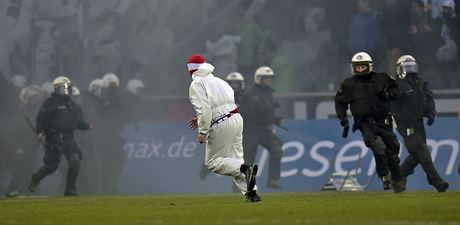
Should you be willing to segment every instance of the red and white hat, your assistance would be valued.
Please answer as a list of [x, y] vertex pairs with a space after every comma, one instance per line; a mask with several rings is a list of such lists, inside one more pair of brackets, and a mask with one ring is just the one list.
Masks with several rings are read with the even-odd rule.
[[205, 63], [205, 59], [202, 55], [198, 54], [193, 54], [188, 58], [187, 65], [190, 76], [197, 70], [198, 70], [199, 66]]

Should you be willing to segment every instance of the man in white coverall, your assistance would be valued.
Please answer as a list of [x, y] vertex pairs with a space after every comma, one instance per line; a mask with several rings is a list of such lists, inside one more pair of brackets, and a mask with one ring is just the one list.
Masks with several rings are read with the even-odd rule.
[[257, 195], [256, 177], [258, 165], [244, 165], [242, 139], [243, 125], [243, 119], [239, 113], [234, 100], [234, 92], [227, 82], [213, 75], [214, 66], [205, 62], [204, 57], [198, 54], [190, 55], [187, 63], [188, 71], [192, 78], [189, 90], [189, 95], [190, 101], [194, 108], [197, 116], [189, 121], [189, 127], [193, 129], [198, 128], [198, 142], [206, 144], [205, 159], [205, 164], [209, 170], [222, 175], [233, 176], [233, 181], [240, 191], [246, 198], [247, 202], [258, 202], [262, 199]]

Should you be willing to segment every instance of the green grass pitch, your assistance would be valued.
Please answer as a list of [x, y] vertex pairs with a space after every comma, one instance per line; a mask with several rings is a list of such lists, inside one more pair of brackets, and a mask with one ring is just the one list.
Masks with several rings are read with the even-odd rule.
[[122, 225], [165, 224], [266, 224], [390, 224], [447, 224], [451, 225], [460, 224], [460, 191], [449, 191], [445, 193], [439, 193], [427, 191], [410, 191], [402, 194], [395, 194], [391, 192], [357, 192], [287, 193], [267, 193], [262, 195], [263, 201], [259, 203], [245, 203], [243, 197], [235, 194], [221, 195], [200, 195], [120, 196], [34, 197], [0, 198], [0, 225], [17, 224], [118, 224]]

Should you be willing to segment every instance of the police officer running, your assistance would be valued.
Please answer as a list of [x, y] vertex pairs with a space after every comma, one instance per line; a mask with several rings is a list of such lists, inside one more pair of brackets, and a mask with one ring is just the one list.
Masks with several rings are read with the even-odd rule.
[[401, 166], [401, 171], [404, 178], [413, 173], [416, 166], [420, 164], [427, 176], [428, 183], [436, 188], [438, 192], [445, 192], [449, 185], [439, 175], [434, 165], [429, 151], [426, 144], [426, 134], [423, 122], [424, 117], [428, 118], [427, 125], [430, 126], [434, 123], [436, 112], [432, 91], [428, 87], [428, 83], [423, 80], [418, 75], [418, 65], [414, 57], [410, 55], [403, 55], [397, 60], [396, 67], [396, 81], [400, 90], [400, 94], [397, 101], [392, 102], [392, 111], [397, 124], [397, 129], [399, 133], [404, 139], [404, 143], [410, 155], [404, 161]]
[[280, 107], [280, 104], [274, 100], [273, 93], [273, 80], [275, 75], [273, 70], [269, 67], [263, 66], [256, 70], [254, 75], [255, 83], [246, 93], [241, 109], [242, 115], [245, 120], [243, 136], [244, 156], [245, 162], [254, 163], [256, 158], [257, 148], [259, 144], [268, 150], [270, 155], [268, 176], [267, 183], [267, 187], [275, 189], [282, 189], [282, 187], [279, 183], [280, 175], [281, 160], [283, 153], [281, 140], [271, 131], [271, 125], [281, 124], [281, 118], [276, 116], [275, 115], [275, 110]]
[[42, 141], [45, 145], [44, 165], [38, 171], [32, 175], [30, 183], [28, 187], [29, 191], [34, 192], [42, 179], [46, 176], [54, 172], [58, 168], [62, 153], [66, 157], [69, 166], [66, 180], [65, 195], [77, 195], [76, 182], [82, 158], [81, 151], [73, 139], [73, 134], [74, 130], [87, 130], [91, 128], [91, 124], [84, 122], [82, 112], [82, 108], [73, 101], [70, 97], [72, 94], [72, 84], [69, 78], [61, 76], [54, 79], [53, 84], [54, 91], [50, 97], [43, 102], [36, 120], [36, 130], [38, 139]]
[[351, 69], [353, 76], [345, 79], [342, 83], [340, 88], [337, 92], [335, 98], [335, 107], [337, 116], [340, 120], [341, 126], [348, 127], [347, 111], [349, 107], [354, 120], [353, 131], [360, 130], [364, 141], [365, 145], [371, 149], [375, 158], [377, 174], [382, 179], [384, 190], [388, 190], [393, 188], [394, 192], [398, 193], [403, 191], [403, 183], [399, 164], [400, 160], [398, 156], [400, 147], [399, 143], [392, 129], [392, 122], [390, 112], [390, 100], [394, 100], [398, 94], [397, 86], [395, 82], [391, 77], [384, 73], [377, 73], [373, 71], [373, 62], [371, 57], [365, 52], [359, 52], [352, 57], [351, 64]]

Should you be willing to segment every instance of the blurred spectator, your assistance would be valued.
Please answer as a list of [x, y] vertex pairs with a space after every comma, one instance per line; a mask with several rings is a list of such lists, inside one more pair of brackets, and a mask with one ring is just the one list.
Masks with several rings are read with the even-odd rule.
[[455, 60], [455, 52], [457, 52], [455, 48], [460, 43], [457, 43], [460, 37], [459, 32], [459, 22], [457, 17], [455, 14], [455, 4], [453, 0], [444, 0], [442, 7], [442, 15], [441, 20], [442, 18], [441, 36], [447, 45], [449, 45], [448, 49], [445, 49], [443, 56], [437, 57], [443, 59], [444, 61]]
[[[302, 17], [303, 27], [303, 33], [289, 36], [281, 42], [278, 54], [276, 54], [272, 62], [274, 67], [279, 68], [283, 68], [281, 74], [277, 73], [277, 83], [280, 82], [280, 85], [275, 85], [277, 90], [285, 91], [304, 91], [308, 92], [321, 91], [331, 91], [328, 86], [333, 86], [333, 77], [330, 65], [335, 63], [337, 55], [337, 49], [331, 39], [331, 32], [329, 28], [325, 26], [324, 20], [325, 16], [325, 10], [321, 7], [314, 7], [307, 12], [307, 15]], [[289, 64], [293, 66], [290, 69]]]
[[91, 30], [94, 31], [90, 37], [89, 52], [89, 56], [88, 74], [104, 74], [113, 71], [119, 72], [122, 58], [121, 51], [121, 44], [119, 40], [120, 36], [119, 32], [119, 17], [115, 14], [114, 14], [108, 12], [98, 17], [90, 19], [91, 26]]
[[215, 75], [223, 79], [224, 79], [226, 75], [232, 72], [237, 70], [237, 66], [236, 62], [237, 58], [237, 44], [241, 41], [240, 37], [236, 35], [224, 34], [214, 43], [210, 40], [206, 40], [206, 49], [212, 60], [213, 64], [216, 68], [214, 72]]
[[408, 35], [410, 19], [410, 10], [406, 0], [383, 0], [380, 6], [380, 10], [382, 14], [382, 18], [381, 25], [383, 34], [385, 39], [386, 49], [387, 49], [386, 54], [387, 69], [385, 70], [392, 75], [394, 69], [394, 65], [396, 61], [403, 53], [407, 51], [409, 37]]
[[[80, 60], [83, 56], [82, 51], [82, 43], [78, 21], [80, 1], [76, 0], [59, 1], [57, 0], [46, 0], [42, 1], [33, 1], [33, 11], [36, 18], [32, 21], [37, 21], [32, 24], [32, 29], [36, 34], [35, 42], [31, 44], [37, 45], [36, 54], [38, 55], [36, 61], [37, 66], [36, 79], [33, 79], [37, 82], [43, 82], [50, 79], [55, 76], [50, 74], [64, 73], [72, 75], [77, 72], [81, 72]], [[77, 80], [81, 82], [82, 77], [70, 77]]]
[[455, 14], [456, 16], [460, 16], [460, 0], [455, 0], [455, 6], [456, 4], [455, 10]]
[[57, 57], [57, 49], [56, 44], [52, 36], [51, 31], [53, 24], [48, 21], [38, 21], [34, 24], [35, 28], [34, 33], [37, 38], [35, 43], [34, 60], [35, 78], [34, 80], [39, 83], [51, 80], [57, 72], [58, 68], [56, 57]]
[[[348, 47], [352, 54], [363, 51], [368, 53], [373, 56], [375, 62], [382, 62], [383, 35], [379, 25], [381, 21], [381, 17], [377, 11], [375, 11], [371, 4], [371, 0], [356, 0], [358, 11], [354, 15], [350, 27], [348, 41]], [[374, 68], [375, 67], [379, 68], [379, 64], [374, 64]]]
[[[310, 1], [292, 0], [285, 4], [278, 1], [254, 0], [245, 0], [238, 4], [232, 4], [226, 1], [199, 1], [192, 6], [185, 0], [170, 1], [118, 0], [39, 0], [3, 0], [0, 9], [0, 71], [8, 78], [15, 74], [25, 74], [33, 83], [41, 83], [49, 79], [52, 74], [66, 73], [80, 85], [86, 85], [94, 75], [115, 71], [124, 80], [125, 76], [140, 77], [151, 87], [150, 92], [173, 94], [181, 91], [165, 86], [172, 85], [183, 86], [166, 76], [178, 70], [173, 59], [181, 54], [172, 51], [179, 50], [184, 53], [190, 49], [200, 52], [207, 51], [204, 45], [190, 45], [212, 33], [220, 34], [208, 43], [208, 49], [216, 48], [227, 41], [222, 34], [235, 34], [241, 38], [237, 53], [233, 52], [226, 55], [221, 51], [212, 50], [217, 64], [222, 63], [219, 69], [233, 70], [235, 59], [242, 74], [251, 74], [256, 67], [264, 63], [286, 68], [286, 74], [300, 76], [296, 68], [289, 72], [290, 59], [280, 48], [291, 40], [284, 38], [298, 35], [301, 25], [298, 12], [319, 4], [327, 9], [329, 15], [324, 18], [329, 24], [321, 28], [327, 27], [332, 29], [331, 42], [340, 47], [347, 45], [348, 48], [340, 48], [335, 57], [348, 57], [351, 53], [364, 50], [372, 54], [377, 62], [385, 62], [382, 39], [386, 40], [390, 60], [407, 46], [404, 40], [411, 40], [410, 50], [419, 52], [417, 58], [424, 63], [420, 55], [433, 45], [425, 34], [420, 34], [420, 28], [415, 33], [412, 25], [410, 30], [411, 39], [404, 38], [408, 24], [408, 18], [407, 0], [351, 0]], [[455, 41], [458, 35], [458, 29], [452, 21], [456, 21], [458, 17], [440, 19], [446, 10], [454, 9], [458, 13], [458, 8], [452, 5], [459, 0], [418, 0], [426, 3], [425, 17], [431, 15], [450, 28], [451, 40]], [[438, 58], [442, 60], [450, 60], [452, 54], [453, 44], [448, 40], [439, 51]], [[279, 69], [278, 89], [295, 90], [295, 87], [289, 87], [292, 80]], [[359, 12], [354, 15], [348, 38], [343, 26], [348, 23], [353, 12], [349, 9], [358, 1]], [[417, 16], [417, 24], [425, 20], [433, 31], [439, 35], [442, 25], [434, 26], [428, 18], [422, 20]], [[320, 84], [321, 88], [303, 88], [311, 91], [329, 89], [333, 86]], [[381, 10], [382, 17], [374, 10], [373, 2], [382, 3], [374, 9]], [[327, 69], [344, 70], [340, 64]], [[231, 25], [222, 26], [221, 21], [225, 21]], [[230, 44], [231, 48], [235, 47], [237, 42]], [[216, 71], [216, 75], [227, 73]], [[338, 74], [329, 70], [328, 74]], [[382, 31], [377, 25], [381, 22]], [[325, 51], [319, 50], [323, 57]], [[426, 46], [419, 43], [431, 43]], [[423, 70], [429, 70], [426, 64]], [[431, 53], [426, 57], [436, 56]], [[323, 81], [314, 80], [317, 84]], [[448, 67], [448, 71], [454, 70]], [[444, 87], [442, 83], [438, 87]]]
[[460, 40], [459, 29], [460, 26], [459, 21], [455, 13], [455, 2], [452, 0], [445, 0], [442, 4], [442, 16], [436, 20], [437, 24], [437, 32], [443, 40], [443, 44], [438, 48], [436, 53], [437, 67], [437, 71], [441, 77], [444, 82], [440, 86], [444, 88], [451, 88], [458, 87], [459, 83], [459, 79], [458, 56], [458, 40]]
[[77, 11], [76, 7], [78, 2], [78, 0], [69, 0], [65, 1], [55, 0], [42, 0], [38, 1], [33, 1], [33, 6], [34, 10], [38, 17], [40, 17], [46, 20], [57, 20], [76, 15]]
[[[158, 74], [155, 78], [155, 82], [152, 83], [152, 90], [158, 91], [165, 88], [164, 82], [165, 77], [169, 78], [164, 71], [170, 68], [164, 67], [159, 68], [155, 65], [162, 64], [166, 66], [170, 66], [169, 62], [164, 62], [165, 57], [171, 54], [176, 37], [169, 26], [169, 20], [172, 14], [172, 8], [176, 3], [163, 1], [139, 1], [130, 5], [126, 10], [125, 25], [126, 51], [125, 62], [127, 66], [127, 73], [134, 77], [138, 77], [151, 80], [151, 74]], [[158, 68], [162, 70], [157, 72]]]
[[426, 6], [426, 8], [430, 14], [431, 18], [435, 19], [441, 16], [442, 12], [442, 4], [444, 0], [423, 0]]
[[[424, 65], [420, 69], [420, 73], [427, 75], [424, 79], [428, 81], [432, 85], [440, 82], [438, 78], [434, 76], [435, 64], [433, 61], [437, 47], [441, 44], [442, 40], [434, 31], [433, 25], [429, 22], [431, 21], [429, 16], [425, 10], [425, 5], [423, 0], [413, 0], [411, 3], [411, 14], [409, 32], [410, 37], [409, 50], [412, 54], [418, 61], [420, 65]], [[435, 88], [439, 85], [434, 85]]]
[[30, 37], [30, 16], [31, 0], [18, 1], [10, 0], [4, 0], [0, 5], [0, 71], [7, 77], [11, 77], [13, 73], [21, 73], [25, 74], [29, 71], [25, 69], [27, 61], [27, 51], [29, 48], [28, 42]]
[[261, 64], [260, 59], [266, 45], [267, 40], [270, 35], [268, 31], [261, 27], [259, 23], [257, 22], [256, 15], [264, 9], [265, 5], [265, 0], [255, 0], [250, 3], [244, 14], [243, 19], [239, 25], [239, 35], [241, 38], [241, 42], [239, 46], [238, 53], [238, 70], [243, 74], [253, 74], [253, 72], [258, 65]]
[[296, 86], [295, 83], [297, 82], [294, 78], [294, 73], [293, 64], [283, 52], [281, 48], [279, 50], [275, 52], [272, 60], [270, 64], [272, 69], [276, 71], [277, 71], [277, 80], [275, 86], [274, 84], [274, 89], [279, 93], [287, 93], [296, 91], [294, 87]]
[[[302, 68], [301, 73], [295, 75], [298, 76], [296, 80], [305, 80], [302, 86], [295, 89], [298, 91], [331, 91], [335, 90], [334, 84], [335, 82], [335, 78], [330, 65], [335, 65], [337, 61], [337, 54], [338, 54], [336, 45], [332, 42], [330, 29], [324, 24], [325, 13], [324, 9], [320, 7], [317, 7], [310, 10], [304, 20], [305, 35], [305, 41], [308, 46], [308, 50], [304, 51], [303, 58], [305, 61], [301, 64]], [[309, 79], [307, 83], [305, 78]]]

